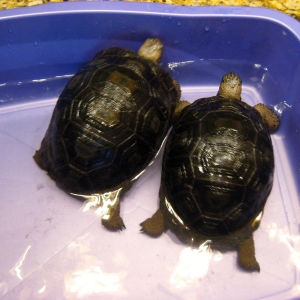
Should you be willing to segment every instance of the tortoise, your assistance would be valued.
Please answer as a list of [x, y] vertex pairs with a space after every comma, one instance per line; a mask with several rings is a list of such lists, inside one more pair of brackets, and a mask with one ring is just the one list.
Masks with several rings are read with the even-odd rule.
[[169, 228], [181, 241], [197, 247], [205, 241], [210, 241], [212, 246], [221, 249], [236, 249], [238, 253], [238, 264], [242, 269], [250, 271], [260, 271], [260, 267], [255, 257], [253, 232], [258, 228], [264, 207], [271, 190], [273, 182], [274, 164], [274, 156], [270, 132], [274, 132], [278, 128], [280, 121], [276, 114], [264, 104], [258, 104], [252, 107], [241, 100], [242, 79], [232, 72], [223, 76], [217, 95], [212, 97], [199, 99], [191, 104], [187, 102], [175, 122], [167, 141], [163, 158], [162, 173], [160, 191], [160, 208], [152, 217], [141, 223], [142, 231], [153, 237], [158, 237]]
[[98, 53], [90, 62], [79, 70], [69, 81], [62, 92], [55, 106], [49, 126], [41, 143], [40, 149], [35, 153], [34, 158], [39, 167], [47, 172], [60, 188], [76, 197], [82, 197], [102, 208], [102, 223], [107, 229], [116, 230], [122, 230], [125, 226], [120, 214], [120, 196], [128, 191], [139, 176], [152, 161], [158, 152], [170, 126], [176, 105], [180, 97], [180, 88], [177, 82], [165, 71], [158, 64], [162, 54], [163, 45], [159, 38], [151, 38], [146, 40], [137, 52], [119, 47], [111, 47]]

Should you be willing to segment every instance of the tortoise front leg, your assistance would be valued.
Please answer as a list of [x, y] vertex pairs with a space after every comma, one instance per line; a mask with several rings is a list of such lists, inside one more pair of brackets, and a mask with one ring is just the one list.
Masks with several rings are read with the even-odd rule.
[[269, 132], [272, 133], [276, 131], [280, 125], [280, 120], [279, 118], [274, 111], [264, 104], [261, 103], [254, 106], [254, 108], [260, 113], [262, 118], [267, 125], [269, 129]]
[[240, 267], [248, 271], [255, 271], [260, 272], [260, 267], [255, 257], [255, 249], [253, 236], [252, 234], [249, 238], [239, 243], [238, 248], [238, 262]]
[[105, 193], [101, 195], [101, 200], [102, 205], [98, 209], [100, 213], [98, 214], [101, 216], [102, 220], [101, 219], [102, 224], [106, 229], [115, 231], [122, 230], [126, 228], [122, 219], [120, 215], [120, 206], [121, 196], [125, 193], [130, 190], [137, 178], [132, 180], [125, 184], [122, 188], [109, 192]]
[[171, 121], [175, 122], [180, 115], [181, 111], [186, 107], [190, 105], [191, 104], [187, 101], [185, 100], [181, 100], [176, 102], [176, 105], [174, 113], [173, 120]]

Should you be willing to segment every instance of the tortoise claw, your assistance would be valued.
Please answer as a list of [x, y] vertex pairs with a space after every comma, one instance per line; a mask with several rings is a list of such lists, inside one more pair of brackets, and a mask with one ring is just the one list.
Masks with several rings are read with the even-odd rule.
[[107, 229], [113, 231], [121, 231], [126, 228], [122, 219], [119, 215], [114, 217], [113, 217], [107, 220], [103, 219], [101, 221], [103, 226]]
[[256, 259], [255, 259], [250, 262], [249, 259], [247, 262], [238, 260], [239, 265], [243, 270], [251, 272], [255, 271], [260, 272], [260, 266], [258, 262], [257, 263]]

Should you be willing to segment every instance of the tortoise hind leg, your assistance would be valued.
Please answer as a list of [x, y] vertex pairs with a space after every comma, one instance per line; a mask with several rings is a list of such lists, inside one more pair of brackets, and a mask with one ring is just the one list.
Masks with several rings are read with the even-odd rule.
[[120, 200], [122, 195], [131, 189], [132, 185], [134, 184], [137, 178], [130, 181], [125, 184], [122, 188], [109, 192], [99, 195], [102, 200], [102, 204], [99, 208], [100, 213], [102, 220], [101, 219], [102, 224], [105, 228], [109, 230], [114, 231], [122, 230], [126, 228], [122, 219], [120, 215]]
[[255, 257], [255, 250], [253, 236], [252, 234], [248, 239], [241, 241], [238, 246], [238, 262], [240, 267], [248, 271], [255, 271], [260, 272], [260, 267]]
[[106, 229], [115, 231], [124, 229], [126, 228], [122, 219], [120, 215], [120, 194], [121, 189], [119, 190], [107, 193], [109, 198], [110, 199], [103, 199], [105, 195], [102, 195], [103, 202], [103, 206], [106, 207], [106, 212], [102, 216], [101, 222], [102, 224]]
[[147, 219], [139, 225], [143, 226], [142, 227], [141, 231], [153, 237], [157, 237], [161, 235], [164, 232], [165, 228], [165, 224], [164, 220], [163, 215], [160, 209], [156, 211], [156, 212], [152, 217]]

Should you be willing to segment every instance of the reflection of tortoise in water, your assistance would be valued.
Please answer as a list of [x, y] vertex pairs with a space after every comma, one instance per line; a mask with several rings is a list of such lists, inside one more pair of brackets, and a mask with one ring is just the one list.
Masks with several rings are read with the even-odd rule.
[[47, 171], [49, 175], [60, 187], [68, 192], [93, 200], [102, 208], [102, 224], [110, 229], [121, 229], [125, 226], [119, 214], [120, 208], [120, 196], [129, 189], [140, 174], [153, 159], [159, 150], [168, 130], [180, 92], [179, 87], [167, 72], [161, 69], [158, 63], [162, 53], [162, 44], [159, 39], [147, 39], [138, 52], [116, 47], [112, 47], [97, 54], [89, 63], [76, 73], [67, 85], [58, 100], [48, 129], [39, 150], [35, 154], [34, 159], [41, 168]]
[[196, 245], [207, 240], [211, 240], [213, 246], [229, 248], [236, 247], [238, 251], [238, 262], [241, 267], [251, 271], [260, 269], [255, 257], [254, 243], [252, 233], [258, 228], [263, 209], [272, 187], [273, 182], [274, 160], [272, 143], [269, 132], [275, 130], [279, 125], [279, 119], [269, 108], [262, 104], [258, 104], [253, 108], [241, 101], [241, 79], [232, 72], [223, 77], [217, 96], [197, 100], [182, 111], [171, 132], [166, 145], [163, 161], [162, 179], [160, 191], [160, 209], [149, 219], [142, 223], [142, 230], [152, 236], [159, 236], [166, 228], [170, 228], [181, 240]]

